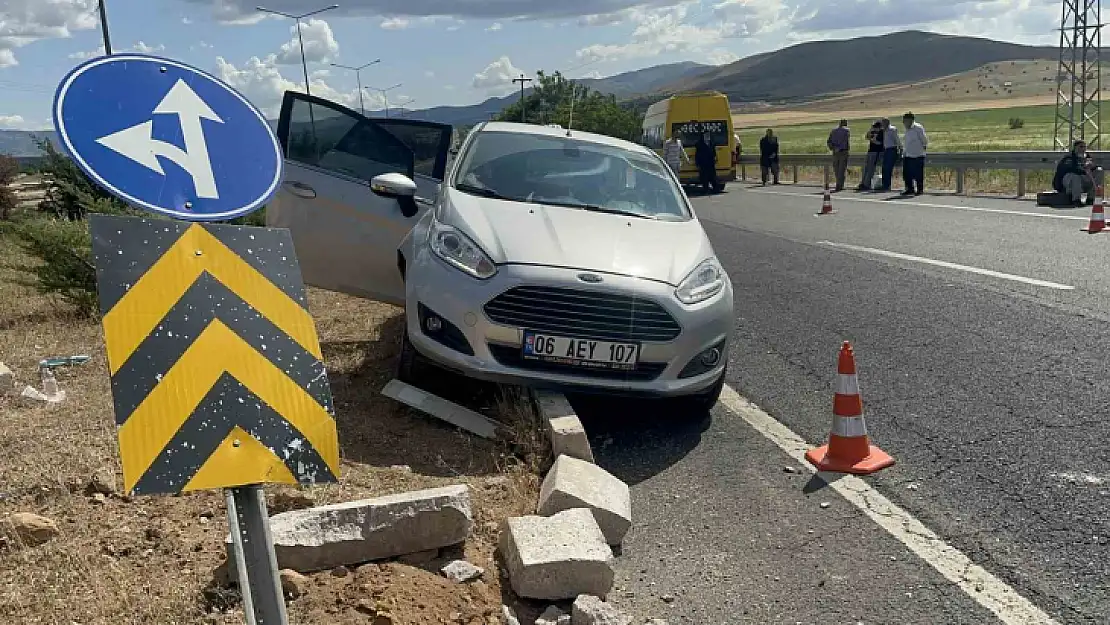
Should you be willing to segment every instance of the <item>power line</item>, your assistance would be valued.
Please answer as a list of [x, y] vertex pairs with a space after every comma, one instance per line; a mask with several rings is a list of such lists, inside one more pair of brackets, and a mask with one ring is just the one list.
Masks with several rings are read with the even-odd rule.
[[521, 96], [520, 100], [522, 112], [521, 115], [521, 119], [522, 123], [526, 123], [525, 107], [526, 107], [524, 95], [525, 91], [525, 84], [533, 81], [533, 78], [526, 78], [522, 72], [520, 78], [515, 78], [511, 81], [514, 83], [520, 82], [521, 86]]

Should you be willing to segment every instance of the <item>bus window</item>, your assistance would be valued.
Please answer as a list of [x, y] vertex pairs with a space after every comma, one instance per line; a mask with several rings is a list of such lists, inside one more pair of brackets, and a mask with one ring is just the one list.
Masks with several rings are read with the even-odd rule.
[[727, 121], [722, 120], [707, 120], [703, 121], [676, 122], [672, 126], [672, 136], [679, 137], [685, 146], [691, 146], [697, 143], [705, 132], [709, 132], [713, 145], [718, 147], [730, 145], [730, 140]]

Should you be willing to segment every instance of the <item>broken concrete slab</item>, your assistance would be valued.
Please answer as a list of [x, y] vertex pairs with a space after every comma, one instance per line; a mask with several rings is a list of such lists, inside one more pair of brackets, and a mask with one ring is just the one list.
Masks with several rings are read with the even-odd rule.
[[537, 513], [546, 516], [574, 508], [589, 508], [593, 513], [609, 545], [620, 545], [631, 526], [631, 501], [629, 487], [623, 482], [603, 469], [591, 463], [563, 455], [558, 457], [542, 483]]
[[[463, 484], [280, 513], [271, 517], [270, 525], [279, 567], [304, 573], [330, 569], [343, 565], [351, 565], [455, 545], [465, 541], [473, 525], [472, 510], [468, 487]], [[229, 558], [233, 560], [234, 555], [228, 534], [227, 539]]]
[[535, 620], [535, 625], [571, 625], [572, 617], [557, 606], [550, 606]]
[[556, 457], [566, 455], [591, 463], [595, 461], [584, 427], [571, 405], [563, 394], [545, 391], [541, 391], [536, 394], [541, 416], [545, 419], [553, 453]]
[[15, 379], [12, 370], [2, 362], [0, 362], [0, 396], [14, 392]]
[[572, 611], [572, 625], [631, 625], [633, 618], [596, 596], [582, 595], [574, 601]]
[[501, 537], [500, 546], [512, 589], [521, 597], [552, 601], [572, 599], [581, 594], [607, 595], [614, 581], [613, 554], [591, 511], [585, 507], [561, 512], [549, 517], [532, 516], [509, 518]]
[[495, 439], [501, 424], [478, 413], [394, 378], [380, 392], [386, 396], [487, 439]]

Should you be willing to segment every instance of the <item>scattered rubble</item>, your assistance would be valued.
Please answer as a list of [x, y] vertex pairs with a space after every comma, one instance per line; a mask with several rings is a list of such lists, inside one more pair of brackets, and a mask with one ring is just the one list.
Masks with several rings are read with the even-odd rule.
[[0, 361], [0, 395], [4, 395], [13, 391], [15, 383], [14, 374], [10, 368]]
[[566, 455], [558, 457], [542, 484], [537, 514], [547, 516], [574, 508], [590, 508], [609, 545], [620, 545], [631, 526], [631, 501], [629, 488], [625, 483], [598, 466]]
[[478, 579], [484, 574], [484, 569], [476, 566], [464, 560], [455, 560], [445, 566], [441, 570], [442, 574], [449, 579], [457, 583], [464, 583]]
[[556, 606], [549, 606], [547, 610], [540, 615], [535, 622], [535, 625], [571, 625], [572, 619], [571, 615], [565, 612]]
[[503, 625], [521, 625], [512, 608], [506, 605], [502, 605], [502, 609]]
[[572, 625], [631, 625], [632, 617], [624, 613], [596, 596], [585, 594], [578, 597], [574, 602], [572, 616]]
[[[399, 556], [405, 554], [440, 548], [464, 542], [473, 524], [468, 486], [456, 485], [281, 513], [270, 518], [271, 530], [279, 566], [305, 573]], [[229, 559], [233, 558], [230, 535], [226, 537]]]
[[612, 586], [614, 577], [613, 554], [591, 511], [583, 507], [558, 513], [550, 517], [532, 516], [508, 518], [500, 545], [512, 588], [520, 597], [555, 601], [574, 598], [581, 594], [607, 595]]
[[54, 520], [32, 513], [20, 512], [8, 516], [5, 524], [15, 538], [21, 541], [24, 545], [33, 547], [47, 543], [59, 535], [60, 531], [58, 525]]
[[546, 422], [554, 457], [565, 455], [591, 463], [595, 461], [584, 427], [573, 409], [562, 393], [539, 392], [537, 396], [540, 412]]
[[84, 491], [85, 495], [91, 497], [97, 494], [108, 496], [112, 495], [116, 493], [116, 481], [115, 474], [111, 471], [104, 468], [100, 468], [95, 471], [88, 482], [85, 486]]
[[292, 599], [298, 598], [306, 593], [310, 586], [311, 580], [307, 577], [291, 569], [282, 569], [279, 575], [283, 593], [288, 597]]

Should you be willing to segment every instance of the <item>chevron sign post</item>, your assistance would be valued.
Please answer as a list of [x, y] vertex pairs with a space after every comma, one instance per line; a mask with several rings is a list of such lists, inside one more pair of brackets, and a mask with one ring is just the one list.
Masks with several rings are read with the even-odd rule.
[[225, 489], [235, 559], [245, 615], [252, 625], [285, 625], [287, 617], [261, 484], [335, 482], [338, 476], [339, 454], [332, 398], [289, 231], [198, 223], [231, 219], [259, 209], [273, 196], [283, 177], [283, 153], [264, 116], [236, 91], [206, 73], [170, 59], [126, 54], [96, 58], [76, 67], [62, 80], [55, 98], [54, 122], [67, 153], [97, 185], [130, 204], [161, 216], [149, 218], [91, 215], [89, 219], [125, 489], [137, 495], [175, 494], [204, 489]]

